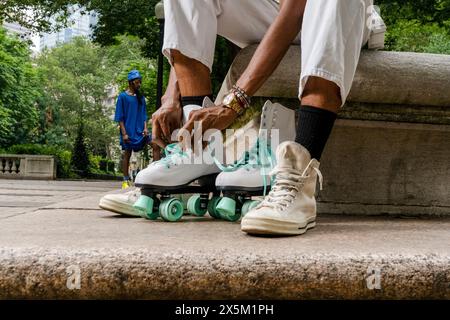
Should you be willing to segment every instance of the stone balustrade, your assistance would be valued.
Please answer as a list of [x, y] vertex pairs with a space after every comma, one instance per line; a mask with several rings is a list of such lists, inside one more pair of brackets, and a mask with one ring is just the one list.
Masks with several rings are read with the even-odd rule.
[[31, 155], [16, 155], [0, 154], [0, 178], [7, 179], [35, 179], [52, 180], [56, 178], [56, 163], [53, 156]]

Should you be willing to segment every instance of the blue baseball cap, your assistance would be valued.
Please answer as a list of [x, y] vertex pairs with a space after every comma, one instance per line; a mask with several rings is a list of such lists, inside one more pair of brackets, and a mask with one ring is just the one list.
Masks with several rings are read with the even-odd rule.
[[142, 77], [138, 70], [133, 70], [129, 72], [128, 77], [128, 81], [132, 81], [136, 79], [142, 79]]

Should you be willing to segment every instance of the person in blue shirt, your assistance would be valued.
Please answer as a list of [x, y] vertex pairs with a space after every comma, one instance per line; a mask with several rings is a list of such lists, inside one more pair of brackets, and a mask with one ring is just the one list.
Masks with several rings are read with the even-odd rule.
[[115, 121], [119, 123], [120, 127], [120, 142], [123, 153], [122, 155], [123, 163], [122, 167], [124, 179], [122, 186], [123, 189], [130, 187], [129, 167], [129, 163], [132, 151], [136, 152], [141, 151], [150, 140], [147, 124], [147, 114], [145, 98], [140, 91], [142, 83], [142, 77], [138, 70], [132, 70], [128, 75], [128, 81], [129, 85], [126, 91], [120, 93], [116, 104]]

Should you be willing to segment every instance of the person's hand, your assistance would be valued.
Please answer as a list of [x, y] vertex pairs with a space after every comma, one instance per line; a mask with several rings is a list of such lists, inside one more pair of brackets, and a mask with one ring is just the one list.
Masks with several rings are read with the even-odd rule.
[[181, 105], [179, 101], [172, 101], [172, 102], [164, 104], [152, 115], [152, 136], [153, 142], [163, 148], [168, 144], [172, 143], [172, 133], [176, 130], [180, 128], [182, 124], [182, 117], [183, 113]]
[[147, 137], [149, 134], [149, 132], [147, 128], [145, 130], [144, 128], [143, 135], [145, 137]]
[[161, 148], [163, 149], [172, 142], [172, 134], [175, 130], [179, 129], [182, 125], [182, 121], [183, 111], [179, 100], [174, 100], [166, 102], [163, 101], [163, 105], [152, 115], [152, 140], [151, 144], [153, 151], [153, 160], [156, 161], [161, 159]]
[[196, 121], [201, 123], [202, 136], [208, 129], [212, 129], [223, 130], [227, 128], [237, 119], [238, 115], [234, 110], [225, 107], [221, 104], [222, 105], [202, 109], [193, 111], [191, 113], [188, 121], [180, 131], [180, 134], [178, 135], [179, 139], [184, 145], [185, 148], [188, 142], [183, 140], [183, 135], [186, 135], [188, 132], [193, 137], [195, 133], [191, 132], [196, 128], [194, 128]]
[[126, 134], [124, 135], [123, 136], [123, 140], [125, 144], [129, 144], [131, 141], [128, 135]]

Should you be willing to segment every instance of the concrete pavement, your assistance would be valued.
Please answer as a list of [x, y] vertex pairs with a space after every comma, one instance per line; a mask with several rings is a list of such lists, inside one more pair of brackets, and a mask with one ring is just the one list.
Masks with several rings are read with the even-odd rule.
[[250, 237], [240, 231], [239, 224], [205, 218], [186, 217], [180, 223], [168, 223], [137, 218], [124, 218], [99, 209], [97, 205], [101, 196], [121, 185], [116, 182], [88, 182], [58, 181], [53, 182], [0, 180], [0, 298], [139, 298], [162, 299], [229, 299], [236, 298], [309, 299], [338, 298], [373, 299], [450, 298], [450, 218], [411, 218], [340, 216], [320, 214], [317, 227], [303, 236], [286, 238]]

